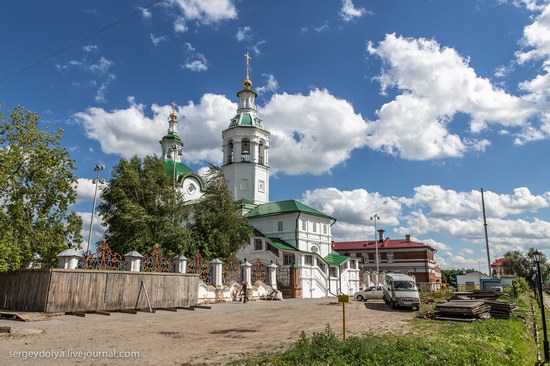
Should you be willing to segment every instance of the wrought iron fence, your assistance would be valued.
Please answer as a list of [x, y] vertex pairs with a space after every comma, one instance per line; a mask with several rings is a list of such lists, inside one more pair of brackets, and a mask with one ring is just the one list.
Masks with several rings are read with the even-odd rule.
[[187, 273], [199, 274], [200, 279], [207, 284], [211, 284], [212, 280], [212, 275], [209, 269], [209, 264], [207, 260], [203, 258], [199, 250], [197, 250], [194, 257], [192, 259], [188, 264]]
[[116, 253], [113, 253], [106, 241], [102, 241], [94, 253], [89, 251], [85, 253], [79, 259], [77, 266], [78, 269], [107, 270], [113, 270], [122, 271], [126, 270], [126, 263], [120, 254]]
[[241, 278], [240, 271], [240, 264], [238, 259], [235, 253], [234, 253], [225, 261], [223, 266], [222, 281], [223, 284], [226, 285], [233, 281], [235, 282], [239, 282]]
[[169, 257], [165, 257], [159, 245], [155, 243], [152, 253], [149, 255], [144, 255], [141, 264], [141, 271], [146, 272], [174, 272], [174, 265], [172, 261]]
[[267, 266], [261, 262], [262, 261], [258, 258], [252, 267], [252, 283], [254, 283], [257, 281], [267, 282], [266, 281], [268, 277], [267, 272]]
[[276, 275], [277, 283], [284, 286], [290, 286], [290, 268], [289, 266], [279, 265], [277, 269]]

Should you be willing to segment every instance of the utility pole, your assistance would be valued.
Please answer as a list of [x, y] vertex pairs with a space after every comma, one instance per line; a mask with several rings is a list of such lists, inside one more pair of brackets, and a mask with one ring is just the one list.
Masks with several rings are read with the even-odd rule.
[[95, 185], [94, 197], [93, 202], [92, 213], [91, 218], [88, 238], [86, 252], [89, 252], [90, 245], [93, 225], [94, 218], [96, 206], [96, 202], [98, 187], [99, 184], [103, 184], [104, 183], [103, 179], [100, 179], [100, 175], [101, 171], [105, 169], [105, 165], [98, 164], [94, 166], [94, 170], [97, 174], [96, 178], [92, 181]]
[[374, 221], [374, 226], [375, 246], [375, 253], [376, 273], [377, 273], [376, 278], [376, 285], [378, 288], [379, 282], [379, 267], [378, 248], [377, 227], [377, 221], [381, 218], [377, 215], [379, 214], [374, 214], [370, 219]]
[[484, 193], [483, 188], [481, 188], [482, 206], [484, 225], [485, 238], [487, 257], [488, 265], [488, 269], [489, 273], [488, 274], [490, 278], [493, 278], [492, 274], [490, 256], [489, 246], [488, 235], [486, 217], [484, 199]]

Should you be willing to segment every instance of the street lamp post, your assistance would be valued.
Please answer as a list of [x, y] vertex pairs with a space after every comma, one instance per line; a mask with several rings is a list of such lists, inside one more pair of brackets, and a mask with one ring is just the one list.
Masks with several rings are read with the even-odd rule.
[[535, 300], [536, 300], [539, 307], [540, 309], [540, 303], [538, 299], [537, 289], [538, 287], [537, 267], [535, 264], [533, 267], [533, 287]]
[[88, 238], [86, 252], [89, 252], [90, 245], [94, 218], [96, 206], [96, 202], [98, 186], [99, 184], [104, 182], [101, 178], [100, 180], [100, 175], [101, 171], [105, 169], [105, 165], [98, 164], [94, 166], [94, 170], [97, 174], [96, 178], [92, 181], [95, 185], [94, 197], [93, 202], [92, 212], [90, 225]]
[[541, 274], [540, 265], [542, 253], [537, 250], [533, 253], [533, 257], [535, 261], [537, 268], [538, 285], [541, 314], [542, 314], [542, 320], [544, 337], [543, 344], [545, 361], [548, 362], [550, 361], [549, 344], [547, 334], [544, 300], [542, 286], [542, 278]]
[[376, 278], [376, 286], [380, 285], [379, 284], [379, 267], [378, 248], [378, 240], [376, 235], [377, 233], [377, 221], [381, 218], [377, 215], [379, 214], [373, 214], [375, 215], [369, 218], [374, 221], [374, 226], [375, 246], [375, 253], [376, 273], [377, 273]]

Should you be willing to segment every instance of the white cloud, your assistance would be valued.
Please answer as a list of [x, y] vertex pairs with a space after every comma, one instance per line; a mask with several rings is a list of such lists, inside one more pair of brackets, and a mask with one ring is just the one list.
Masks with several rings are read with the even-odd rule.
[[521, 64], [528, 61], [539, 59], [548, 59], [550, 56], [550, 4], [547, 4], [540, 14], [536, 17], [534, 22], [524, 28], [522, 44], [530, 50], [524, 51], [519, 51], [516, 53], [517, 61]]
[[321, 33], [329, 30], [330, 28], [327, 21], [324, 21], [326, 22], [322, 25], [317, 27], [313, 27], [313, 28], [316, 32]]
[[83, 46], [82, 48], [85, 52], [89, 52], [96, 51], [98, 50], [98, 46], [96, 45], [85, 45], [87, 46]]
[[247, 26], [243, 26], [245, 27], [239, 27], [235, 36], [237, 40], [237, 41], [241, 42], [246, 41], [251, 39], [251, 27]]
[[94, 98], [96, 102], [101, 103], [105, 103], [106, 101], [106, 93], [109, 86], [115, 79], [116, 81], [116, 75], [111, 73], [107, 77], [101, 84], [97, 91], [96, 90], [96, 94]]
[[371, 148], [379, 150], [411, 160], [423, 160], [462, 156], [467, 152], [473, 150], [483, 150], [489, 142], [463, 138], [450, 132], [447, 127], [457, 112], [465, 113], [471, 117], [470, 128], [473, 133], [480, 133], [491, 123], [506, 126], [523, 126], [536, 111], [530, 103], [496, 88], [489, 80], [478, 76], [465, 59], [452, 48], [443, 48], [433, 40], [398, 37], [394, 34], [388, 34], [378, 47], [369, 44], [368, 50], [370, 54], [379, 56], [383, 60], [386, 67], [378, 78], [383, 93], [390, 88], [395, 88], [403, 92], [390, 102], [383, 105], [378, 112], [378, 120], [371, 124], [368, 144]]
[[[103, 226], [101, 221], [101, 217], [97, 211], [95, 212], [92, 230], [91, 234], [90, 247], [90, 251], [94, 252], [96, 247], [95, 244], [102, 239], [107, 228]], [[89, 232], [90, 234], [90, 225], [92, 216], [91, 212], [77, 212], [77, 215], [81, 218], [83, 223], [81, 233], [82, 239], [81, 248], [84, 252], [87, 247]]]
[[185, 25], [185, 21], [194, 21], [200, 24], [208, 25], [212, 25], [223, 21], [237, 18], [237, 11], [232, 0], [169, 0], [167, 5], [176, 7], [181, 11], [181, 15], [176, 20], [174, 24], [174, 28], [176, 32], [181, 32], [187, 30], [187, 26]]
[[[429, 208], [431, 217], [479, 217], [481, 213], [481, 193], [477, 190], [466, 192], [459, 192], [452, 190], [445, 190], [437, 185], [423, 185], [413, 189], [415, 193], [410, 202], [411, 205]], [[512, 195], [506, 194], [499, 194], [489, 191], [484, 192], [484, 196], [487, 215], [491, 217], [497, 217], [502, 218], [506, 216], [538, 211], [540, 209], [550, 207], [550, 191], [542, 195], [533, 195], [527, 187], [514, 188]]]
[[190, 70], [194, 72], [203, 72], [208, 70], [208, 62], [205, 56], [201, 53], [197, 52], [195, 48], [188, 42], [186, 42], [185, 45], [186, 46], [187, 58], [184, 64], [180, 65], [182, 68]]
[[[77, 203], [88, 202], [92, 202], [94, 197], [95, 188], [96, 186], [93, 179], [82, 178], [78, 178], [78, 181], [76, 187], [77, 199]], [[97, 198], [99, 198], [101, 192], [105, 185], [99, 184], [98, 187]]]
[[147, 8], [143, 8], [142, 11], [142, 15], [143, 19], [150, 19], [152, 16], [152, 12]]
[[510, 3], [518, 7], [524, 7], [529, 10], [531, 11], [535, 11], [540, 10], [544, 7], [547, 2], [548, 4], [548, 0], [498, 0], [499, 3]]
[[96, 63], [91, 63], [93, 64], [88, 65], [88, 69], [92, 72], [98, 72], [102, 74], [104, 74], [108, 72], [110, 68], [114, 65], [113, 61], [109, 60], [102, 56]]
[[275, 75], [269, 74], [263, 74], [264, 77], [267, 77], [267, 81], [266, 84], [260, 87], [256, 88], [257, 93], [263, 93], [274, 92], [278, 90], [279, 86], [278, 82], [274, 76]]
[[317, 175], [321, 174], [342, 163], [348, 159], [354, 149], [364, 146], [367, 130], [367, 126], [361, 115], [356, 113], [352, 105], [346, 101], [335, 97], [326, 90], [311, 90], [309, 95], [295, 94], [275, 94], [267, 104], [260, 110], [260, 114], [264, 120], [266, 128], [271, 131], [271, 141], [270, 158], [273, 172], [282, 171], [288, 174], [293, 175], [308, 173]]
[[[348, 159], [353, 149], [363, 146], [367, 127], [361, 116], [354, 111], [350, 103], [335, 97], [325, 90], [312, 90], [309, 95], [276, 94], [259, 112], [263, 119], [266, 127], [272, 133], [271, 150], [271, 160], [272, 172], [284, 172], [291, 175], [304, 174], [322, 174]], [[155, 104], [151, 108], [154, 114], [152, 118], [145, 115], [144, 105], [135, 103], [130, 98], [131, 106], [126, 109], [107, 111], [101, 108], [90, 108], [74, 116], [84, 124], [87, 137], [98, 141], [104, 153], [113, 153], [128, 157], [134, 154], [142, 155], [158, 153], [158, 140], [166, 130], [170, 106], [159, 106]], [[180, 108], [180, 129], [180, 135], [185, 142], [184, 158], [190, 161], [209, 160], [218, 164], [221, 160], [221, 131], [227, 127], [230, 119], [235, 113], [237, 105], [224, 96], [212, 94], [205, 94], [196, 106], [192, 101], [186, 106]]]
[[[160, 106], [154, 103], [151, 108], [152, 118], [146, 115], [144, 105], [135, 103], [134, 98], [129, 97], [130, 106], [125, 109], [107, 111], [102, 108], [93, 107], [75, 114], [75, 118], [83, 124], [87, 138], [98, 141], [104, 153], [130, 157], [135, 154], [142, 156], [160, 153], [159, 140], [166, 132], [168, 127], [168, 118], [172, 109], [170, 105]], [[224, 96], [212, 94], [205, 94], [198, 105], [191, 102], [185, 106], [178, 107], [179, 121], [179, 134], [185, 144], [183, 158], [189, 162], [209, 161], [219, 164], [222, 158], [221, 153], [221, 131], [227, 127], [230, 119], [235, 113], [237, 104], [231, 102]]]
[[255, 55], [260, 55], [262, 53], [260, 47], [261, 46], [266, 43], [268, 43], [264, 40], [262, 40], [257, 42], [252, 46], [250, 47], [253, 51]]
[[181, 16], [180, 16], [178, 17], [177, 17], [173, 24], [174, 30], [177, 33], [182, 33], [188, 30], [188, 28], [186, 24], [185, 18]]
[[312, 191], [309, 190], [303, 193], [301, 201], [308, 205], [336, 218], [337, 221], [332, 230], [334, 240], [364, 240], [368, 238], [374, 239], [375, 235], [374, 228], [374, 221], [370, 219], [376, 212], [380, 218], [377, 222], [378, 228], [399, 225], [399, 216], [401, 212], [402, 202], [395, 198], [382, 196], [378, 193], [372, 193], [368, 192], [364, 189], [357, 189], [350, 191], [341, 191], [336, 188], [332, 187], [330, 188], [316, 189]]
[[159, 36], [155, 36], [155, 34], [151, 33], [149, 34], [151, 41], [155, 47], [159, 45], [158, 44], [164, 41], [167, 41], [167, 37], [163, 35]]
[[352, 0], [342, 0], [342, 7], [339, 13], [341, 17], [345, 22], [349, 22], [355, 19], [355, 18], [359, 18], [368, 13], [364, 8], [356, 8], [353, 3]]

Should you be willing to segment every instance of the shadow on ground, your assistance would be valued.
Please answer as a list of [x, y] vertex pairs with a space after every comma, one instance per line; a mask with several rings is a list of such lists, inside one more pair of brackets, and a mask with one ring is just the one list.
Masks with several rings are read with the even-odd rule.
[[393, 309], [388, 305], [387, 305], [383, 302], [365, 302], [364, 304], [365, 308], [372, 310], [382, 311], [389, 312], [411, 312], [414, 311], [410, 308], [399, 308]]

